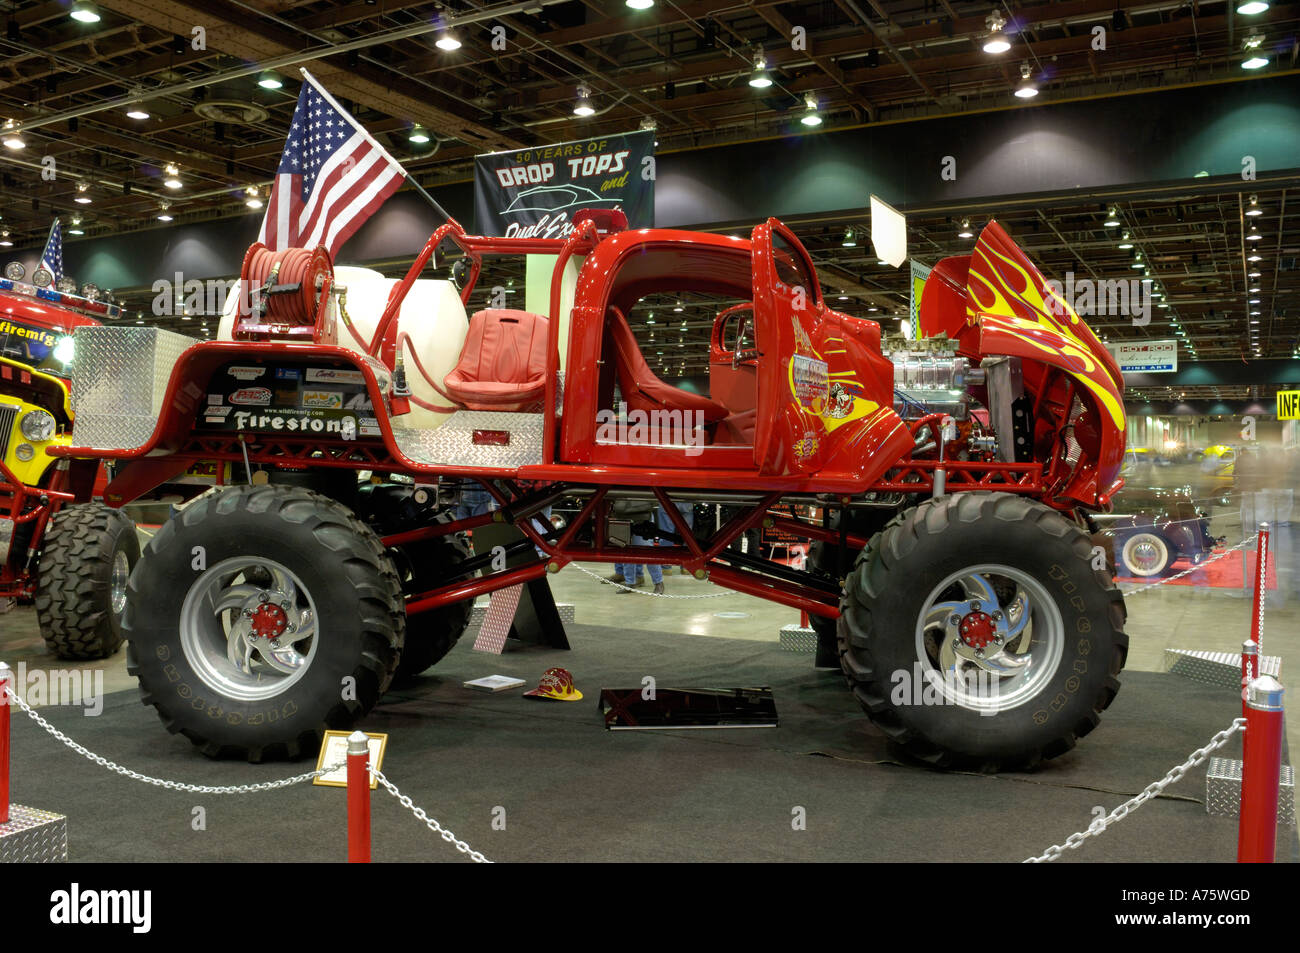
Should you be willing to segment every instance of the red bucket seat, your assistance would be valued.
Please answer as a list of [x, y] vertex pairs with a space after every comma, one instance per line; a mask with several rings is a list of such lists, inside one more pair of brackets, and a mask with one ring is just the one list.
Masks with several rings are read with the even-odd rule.
[[730, 412], [726, 407], [706, 397], [668, 385], [658, 378], [647, 364], [625, 317], [617, 307], [611, 306], [608, 311], [607, 326], [608, 339], [614, 350], [616, 370], [620, 392], [630, 410], [702, 412], [706, 427], [714, 424], [729, 416]]
[[487, 309], [474, 314], [471, 318], [459, 361], [443, 382], [447, 394], [469, 410], [520, 411], [537, 408], [544, 396], [546, 373], [547, 318], [527, 311], [504, 309]]

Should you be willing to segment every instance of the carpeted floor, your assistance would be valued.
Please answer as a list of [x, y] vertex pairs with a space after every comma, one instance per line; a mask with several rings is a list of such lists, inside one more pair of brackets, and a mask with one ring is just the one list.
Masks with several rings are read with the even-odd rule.
[[[860, 712], [837, 674], [813, 671], [810, 656], [785, 653], [773, 644], [571, 625], [572, 652], [521, 648], [494, 659], [462, 645], [410, 689], [389, 695], [362, 727], [391, 734], [383, 770], [414, 802], [491, 859], [501, 861], [1018, 861], [1088, 826], [1095, 806], [1109, 811], [1184, 759], [1240, 713], [1236, 695], [1169, 675], [1133, 672], [1099, 729], [1066, 755], [1034, 773], [987, 776], [941, 773], [901, 761]], [[20, 803], [69, 815], [70, 859], [78, 861], [338, 861], [345, 857], [344, 792], [307, 785], [252, 795], [195, 795], [166, 791], [110, 774], [58, 744], [20, 713], [15, 713], [13, 799]], [[90, 749], [142, 773], [199, 784], [248, 784], [300, 773], [312, 765], [212, 762], [165, 729], [132, 691], [109, 695], [102, 716], [88, 719], [72, 709], [48, 709], [49, 720]], [[1205, 815], [1203, 766], [1115, 827], [1064, 858], [1072, 862], [1229, 862], [1235, 859], [1236, 820]], [[782, 723], [774, 729], [667, 732], [606, 732], [597, 710], [600, 687], [636, 688], [648, 674], [662, 687], [773, 686]], [[381, 789], [373, 794], [375, 861], [464, 861]], [[462, 680], [494, 673], [517, 675], [533, 683], [552, 664], [571, 669], [586, 699], [567, 705], [461, 689]], [[1278, 859], [1297, 859], [1294, 830], [1280, 830]], [[194, 807], [204, 807], [206, 831], [192, 830]], [[794, 808], [806, 812], [806, 830], [791, 829]], [[492, 829], [495, 808], [504, 808], [505, 830]]]

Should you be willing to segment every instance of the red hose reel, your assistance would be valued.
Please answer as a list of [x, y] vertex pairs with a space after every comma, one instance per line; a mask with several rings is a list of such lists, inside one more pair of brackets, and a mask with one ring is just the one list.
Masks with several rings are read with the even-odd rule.
[[333, 283], [332, 261], [324, 245], [313, 248], [294, 247], [273, 252], [259, 242], [250, 246], [243, 260], [240, 276], [243, 282], [244, 293], [235, 330], [235, 338], [278, 336], [316, 337], [315, 330], [329, 288]]

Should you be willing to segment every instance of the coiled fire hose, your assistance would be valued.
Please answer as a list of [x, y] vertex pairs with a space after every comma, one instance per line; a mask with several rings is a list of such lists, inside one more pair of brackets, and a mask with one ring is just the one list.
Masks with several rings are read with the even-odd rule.
[[[260, 242], [252, 245], [246, 253], [240, 275], [249, 298], [251, 311], [256, 323], [295, 326], [309, 326], [315, 324], [321, 283], [332, 274], [332, 263], [326, 249], [322, 245], [315, 248], [290, 248], [273, 252]], [[295, 285], [296, 289], [273, 294], [270, 289]]]

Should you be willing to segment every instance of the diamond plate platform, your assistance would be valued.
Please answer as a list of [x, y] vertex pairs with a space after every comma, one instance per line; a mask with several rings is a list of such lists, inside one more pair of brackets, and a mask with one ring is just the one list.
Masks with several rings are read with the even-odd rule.
[[[576, 623], [576, 610], [575, 605], [557, 603], [556, 605], [561, 621], [567, 624]], [[470, 629], [481, 625], [486, 615], [487, 603], [476, 603], [472, 609], [469, 625]]]
[[[1208, 762], [1206, 782], [1206, 814], [1217, 816], [1238, 816], [1240, 807], [1240, 792], [1242, 777], [1242, 761], [1234, 759], [1214, 757]], [[1295, 827], [1294, 771], [1290, 765], [1282, 765], [1279, 784], [1278, 824]]]
[[781, 627], [779, 638], [780, 647], [783, 651], [806, 653], [815, 653], [817, 646], [817, 633], [813, 628], [791, 623]]
[[0, 863], [55, 863], [67, 861], [67, 821], [65, 816], [16, 804], [10, 804], [10, 822], [0, 825]]
[[[400, 451], [415, 463], [432, 466], [511, 468], [542, 462], [543, 414], [536, 414], [462, 410], [450, 415], [445, 423], [433, 430], [394, 430], [394, 436]], [[509, 433], [509, 444], [504, 446], [474, 444], [472, 435], [478, 430], [505, 432]]]
[[76, 421], [75, 446], [99, 449], [128, 449], [142, 446], [151, 435], [158, 421], [171, 371], [183, 351], [198, 342], [187, 336], [151, 327], [110, 327], [84, 326], [74, 330], [75, 357], [72, 367], [71, 402]]
[[[1201, 650], [1166, 649], [1164, 653], [1164, 671], [1174, 674], [1178, 674], [1201, 683], [1237, 690], [1241, 689], [1241, 653], [1216, 652]], [[1281, 679], [1281, 658], [1274, 656], [1260, 656], [1260, 674], [1266, 674]]]

